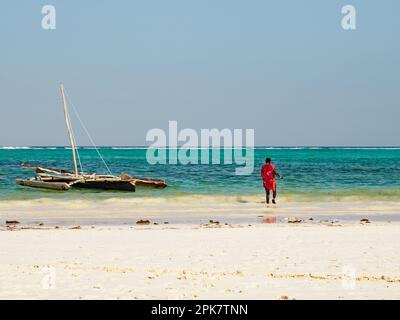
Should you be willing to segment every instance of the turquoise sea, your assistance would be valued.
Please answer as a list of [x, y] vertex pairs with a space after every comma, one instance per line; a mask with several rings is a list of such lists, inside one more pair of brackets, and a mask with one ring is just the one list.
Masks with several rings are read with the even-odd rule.
[[[0, 201], [45, 198], [70, 198], [77, 199], [81, 197], [97, 199], [135, 197], [169, 197], [199, 194], [210, 195], [249, 195], [262, 194], [263, 190], [259, 171], [266, 157], [271, 157], [278, 170], [285, 178], [284, 183], [278, 182], [278, 190], [299, 199], [310, 200], [316, 199], [329, 201], [342, 199], [395, 201], [400, 200], [400, 148], [333, 148], [329, 147], [311, 148], [268, 148], [259, 147], [254, 150], [255, 168], [253, 174], [246, 176], [235, 175], [236, 164], [228, 165], [190, 165], [160, 165], [150, 165], [146, 160], [146, 148], [112, 147], [103, 147], [99, 149], [113, 174], [124, 172], [138, 176], [166, 178], [168, 186], [165, 190], [139, 189], [134, 193], [81, 190], [72, 190], [64, 192], [35, 189], [15, 185], [15, 178], [25, 178], [34, 176], [34, 171], [19, 166], [24, 162], [68, 169], [72, 169], [71, 150], [64, 147], [30, 147], [26, 148], [4, 147], [0, 150]], [[108, 173], [94, 148], [84, 147], [79, 150], [84, 172]]]

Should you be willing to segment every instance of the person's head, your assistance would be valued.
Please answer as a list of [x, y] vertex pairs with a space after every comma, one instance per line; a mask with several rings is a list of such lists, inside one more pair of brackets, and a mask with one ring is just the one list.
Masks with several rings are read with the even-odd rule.
[[266, 164], [270, 164], [272, 162], [271, 158], [266, 158], [265, 161]]

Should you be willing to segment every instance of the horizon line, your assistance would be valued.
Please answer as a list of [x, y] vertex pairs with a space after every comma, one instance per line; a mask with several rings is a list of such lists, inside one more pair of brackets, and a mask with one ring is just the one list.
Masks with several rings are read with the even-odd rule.
[[[255, 145], [254, 148], [400, 148], [400, 146], [390, 145], [370, 145], [366, 146], [354, 145], [345, 146], [341, 145]], [[3, 145], [5, 146], [0, 146], [0, 148], [6, 149], [7, 148], [71, 148], [71, 145], [29, 145], [25, 146], [15, 145], [17, 146]], [[149, 148], [152, 146], [140, 145], [97, 145], [96, 148]], [[81, 145], [76, 148], [95, 148], [94, 146], [88, 145]], [[219, 147], [215, 147], [211, 146], [208, 148], [241, 148], [239, 147], [225, 147], [223, 146]], [[197, 146], [199, 147], [188, 147], [191, 148], [196, 148], [200, 149], [206, 147]], [[177, 146], [172, 148], [179, 148], [183, 146]], [[242, 148], [246, 148], [244, 145]], [[169, 146], [166, 147], [169, 148]]]

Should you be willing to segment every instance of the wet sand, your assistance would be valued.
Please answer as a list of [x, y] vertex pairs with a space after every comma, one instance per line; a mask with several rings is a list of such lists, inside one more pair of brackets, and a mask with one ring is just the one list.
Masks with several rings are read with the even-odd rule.
[[399, 202], [389, 201], [328, 201], [322, 202], [292, 201], [287, 197], [279, 198], [277, 205], [265, 205], [263, 196], [215, 196], [194, 195], [190, 196], [157, 198], [134, 197], [124, 199], [118, 198], [112, 198], [105, 200], [84, 199], [79, 200], [39, 199], [28, 200], [0, 201], [0, 224], [6, 220], [18, 220], [26, 226], [35, 226], [41, 222], [49, 226], [96, 225], [131, 225], [140, 219], [149, 219], [153, 222], [160, 224], [167, 222], [171, 224], [195, 225], [206, 223], [210, 220], [218, 220], [224, 223], [237, 224], [258, 224], [263, 222], [264, 217], [275, 216], [277, 223], [285, 223], [288, 218], [297, 217], [303, 220], [314, 219], [314, 221], [338, 221], [342, 223], [357, 222], [364, 217], [377, 222], [400, 222], [400, 207]]

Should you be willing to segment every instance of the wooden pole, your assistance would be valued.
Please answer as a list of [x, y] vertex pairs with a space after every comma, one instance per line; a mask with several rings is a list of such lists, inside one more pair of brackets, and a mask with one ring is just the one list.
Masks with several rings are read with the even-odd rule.
[[60, 86], [63, 101], [65, 120], [67, 129], [69, 137], [70, 144], [72, 149], [73, 160], [74, 166], [74, 170], [75, 176], [78, 176], [78, 170], [76, 158], [76, 153], [73, 136], [72, 134], [71, 127], [67, 105], [64, 91], [64, 87], [62, 83]]

